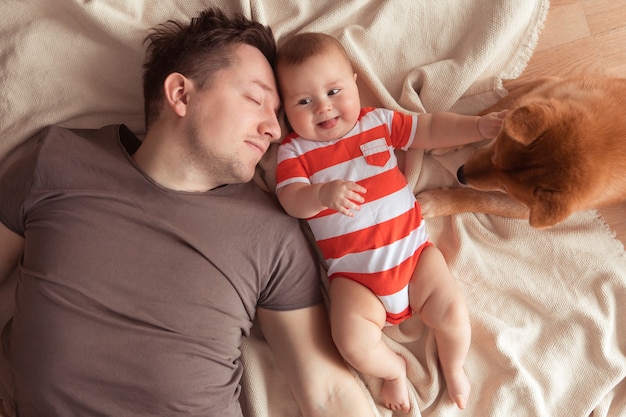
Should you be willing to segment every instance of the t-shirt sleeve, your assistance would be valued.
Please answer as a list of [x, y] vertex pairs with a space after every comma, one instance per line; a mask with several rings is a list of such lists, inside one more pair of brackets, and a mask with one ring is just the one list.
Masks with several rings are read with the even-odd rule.
[[311, 184], [305, 168], [303, 165], [298, 152], [294, 145], [293, 141], [288, 139], [288, 140], [279, 146], [277, 154], [277, 167], [276, 174], [277, 190], [287, 185], [294, 183], [302, 183]]
[[36, 166], [42, 142], [40, 137], [34, 137], [19, 148], [13, 156], [5, 163], [3, 168], [0, 172], [0, 220], [8, 229], [21, 236], [24, 237], [26, 207], [27, 199], [32, 187], [36, 170]]
[[284, 233], [284, 238], [279, 242], [274, 242], [279, 249], [272, 270], [272, 274], [266, 287], [262, 292], [258, 302], [258, 306], [272, 310], [288, 311], [311, 306], [322, 302], [319, 261], [313, 247], [306, 237], [302, 230], [302, 223], [296, 220], [291, 228]]
[[398, 112], [392, 112], [392, 115], [390, 128], [392, 144], [396, 149], [407, 150], [409, 149], [414, 140], [418, 121], [418, 116], [415, 114], [409, 114]]

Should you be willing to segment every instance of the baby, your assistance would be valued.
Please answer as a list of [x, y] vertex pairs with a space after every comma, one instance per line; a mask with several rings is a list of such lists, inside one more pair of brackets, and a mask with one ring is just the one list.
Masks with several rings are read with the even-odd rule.
[[382, 326], [398, 324], [416, 312], [434, 332], [439, 358], [450, 397], [461, 410], [466, 407], [471, 387], [464, 366], [471, 339], [470, 323], [464, 296], [450, 273], [443, 255], [428, 239], [418, 203], [397, 165], [394, 149], [452, 147], [495, 137], [501, 128], [503, 115], [494, 113], [481, 117], [443, 113], [410, 115], [379, 108], [361, 108], [355, 73], [343, 46], [333, 37], [318, 33], [302, 33], [288, 40], [279, 50], [276, 70], [287, 119], [294, 131], [281, 144], [278, 151], [277, 196], [289, 215], [307, 220], [328, 265], [331, 328], [334, 341], [345, 360], [361, 373], [384, 379], [382, 393], [386, 407], [396, 411], [410, 412], [405, 360], [388, 347], [382, 339]]

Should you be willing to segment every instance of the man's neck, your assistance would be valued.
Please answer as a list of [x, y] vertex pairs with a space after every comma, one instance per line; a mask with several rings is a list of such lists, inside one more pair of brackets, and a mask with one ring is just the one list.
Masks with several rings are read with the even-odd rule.
[[171, 190], [189, 192], [205, 192], [220, 185], [211, 183], [207, 180], [206, 176], [200, 175], [196, 172], [186, 163], [182, 157], [182, 152], [173, 139], [173, 135], [161, 134], [157, 135], [149, 131], [142, 143], [132, 157], [136, 164], [147, 176], [160, 185]]

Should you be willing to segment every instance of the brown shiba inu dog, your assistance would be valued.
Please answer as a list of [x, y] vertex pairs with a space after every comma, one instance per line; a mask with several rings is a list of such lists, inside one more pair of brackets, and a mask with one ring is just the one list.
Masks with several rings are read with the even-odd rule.
[[573, 79], [542, 78], [511, 91], [509, 95], [485, 112], [501, 109], [509, 109], [499, 136], [483, 148], [478, 149], [459, 169], [457, 175], [459, 182], [469, 187], [425, 191], [417, 195], [425, 218], [464, 212], [481, 212], [516, 218], [528, 218], [530, 225], [537, 228], [549, 227], [563, 220], [576, 211], [602, 207], [626, 199], [626, 79], [581, 77]]

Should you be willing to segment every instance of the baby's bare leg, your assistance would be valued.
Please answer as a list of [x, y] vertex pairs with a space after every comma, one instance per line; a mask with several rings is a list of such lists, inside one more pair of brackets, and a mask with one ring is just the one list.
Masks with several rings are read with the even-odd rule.
[[419, 314], [426, 325], [433, 329], [437, 344], [439, 358], [447, 385], [450, 398], [462, 409], [466, 407], [470, 390], [469, 380], [463, 368], [470, 344], [471, 338], [471, 331], [467, 307], [463, 294], [450, 273], [444, 258], [440, 251], [433, 246], [425, 248], [420, 258], [409, 287], [409, 294], [413, 310]]
[[403, 358], [391, 350], [382, 338], [382, 329], [386, 320], [386, 313], [381, 302], [372, 291], [358, 283], [344, 278], [336, 278], [330, 282], [330, 318], [333, 339], [339, 351], [347, 362], [360, 372], [364, 374], [384, 379], [382, 391], [382, 395], [386, 406], [395, 411], [410, 412], [410, 406], [406, 373], [406, 363]]

